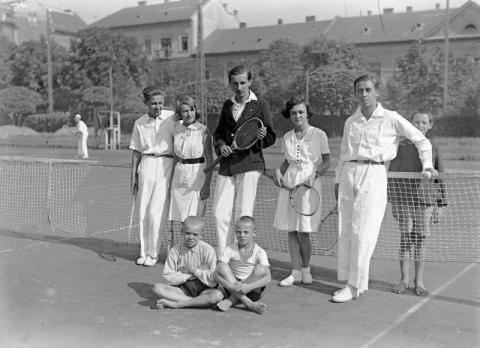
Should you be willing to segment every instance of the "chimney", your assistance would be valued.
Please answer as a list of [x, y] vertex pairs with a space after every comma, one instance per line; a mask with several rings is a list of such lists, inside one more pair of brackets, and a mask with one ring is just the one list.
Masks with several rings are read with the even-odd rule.
[[234, 9], [233, 12], [233, 14], [236, 18], [238, 15], [238, 10]]
[[310, 15], [312, 16], [306, 16], [306, 22], [314, 22], [316, 20], [314, 15]]
[[284, 24], [283, 23], [283, 19], [281, 18], [280, 18], [277, 20], [277, 24], [280, 25]]
[[406, 8], [406, 12], [412, 12], [413, 9], [412, 6], [407, 6]]
[[385, 14], [392, 13], [394, 12], [394, 8], [384, 8], [383, 13]]
[[436, 10], [440, 10], [440, 3], [436, 3], [435, 8]]
[[372, 11], [370, 10], [368, 10], [367, 13], [368, 16], [371, 16], [372, 15]]
[[240, 22], [240, 28], [246, 28], [247, 27], [247, 23], [245, 22]]
[[147, 2], [148, 1], [138, 1], [138, 6], [145, 6]]

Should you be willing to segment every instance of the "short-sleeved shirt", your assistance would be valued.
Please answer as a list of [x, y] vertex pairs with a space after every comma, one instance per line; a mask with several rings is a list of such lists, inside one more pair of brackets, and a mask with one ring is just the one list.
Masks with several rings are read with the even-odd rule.
[[267, 254], [262, 248], [255, 243], [252, 254], [249, 258], [245, 260], [241, 258], [238, 248], [238, 243], [235, 242], [229, 245], [225, 250], [218, 260], [228, 265], [237, 279], [244, 280], [251, 274], [256, 264], [259, 264], [263, 266], [270, 267]]
[[143, 154], [153, 154], [157, 155], [168, 154], [173, 154], [173, 142], [175, 125], [174, 112], [169, 110], [164, 109], [159, 116], [155, 118], [151, 117], [147, 114], [143, 115], [135, 121], [129, 148], [142, 153]]

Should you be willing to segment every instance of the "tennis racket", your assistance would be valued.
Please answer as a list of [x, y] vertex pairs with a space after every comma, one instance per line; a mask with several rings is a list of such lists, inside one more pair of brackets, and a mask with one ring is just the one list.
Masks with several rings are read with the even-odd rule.
[[133, 195], [131, 209], [129, 224], [127, 240], [127, 245], [130, 245], [131, 239], [131, 232], [133, 224], [133, 220], [135, 211], [136, 195]]
[[338, 216], [337, 203], [322, 219], [320, 223], [318, 228], [317, 235], [318, 246], [321, 251], [324, 252], [330, 251], [337, 243], [338, 239], [338, 226], [337, 228], [338, 220]]
[[[258, 138], [258, 130], [264, 127], [263, 122], [258, 118], [254, 117], [249, 119], [236, 128], [231, 147], [234, 151], [246, 150], [250, 148], [257, 142]], [[220, 155], [208, 166], [204, 167], [204, 172], [206, 173], [212, 170], [225, 156]]]
[[[292, 209], [298, 213], [304, 216], [310, 216], [314, 215], [317, 211], [321, 202], [321, 198], [319, 193], [312, 185], [304, 183], [300, 183], [292, 187], [284, 185], [282, 187], [290, 191], [289, 194], [289, 199]], [[268, 169], [263, 174], [276, 182], [275, 179]]]

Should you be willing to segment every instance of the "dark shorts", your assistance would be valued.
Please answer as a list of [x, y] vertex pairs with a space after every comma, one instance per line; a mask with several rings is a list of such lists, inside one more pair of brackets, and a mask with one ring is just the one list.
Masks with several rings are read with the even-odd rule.
[[[248, 298], [254, 302], [255, 302], [259, 300], [263, 297], [263, 292], [264, 294], [265, 287], [260, 287], [262, 288], [256, 288], [247, 294], [246, 295]], [[226, 298], [230, 297], [231, 293], [226, 289], [223, 287], [219, 287], [219, 289], [222, 293], [224, 296], [224, 298]]]
[[184, 293], [186, 295], [192, 297], [196, 297], [200, 295], [204, 290], [209, 289], [209, 287], [203, 283], [197, 278], [192, 280], [188, 280], [184, 283], [178, 286]]

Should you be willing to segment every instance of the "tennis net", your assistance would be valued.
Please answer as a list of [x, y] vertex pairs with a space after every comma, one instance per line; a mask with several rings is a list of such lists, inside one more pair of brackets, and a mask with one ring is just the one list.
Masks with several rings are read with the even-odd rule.
[[[18, 231], [26, 233], [78, 238], [106, 239], [121, 243], [138, 243], [138, 215], [136, 209], [129, 241], [129, 226], [132, 197], [129, 190], [130, 168], [126, 166], [84, 161], [60, 160], [17, 157], [0, 157], [0, 230], [5, 231]], [[443, 214], [433, 224], [429, 235], [425, 240], [427, 261], [480, 262], [480, 172], [441, 173], [441, 181], [445, 191], [447, 205], [443, 209]], [[288, 252], [287, 232], [273, 229], [273, 223], [279, 190], [267, 177], [262, 177], [258, 189], [254, 216], [257, 222], [257, 243], [268, 250]], [[399, 222], [392, 216], [392, 204], [388, 203], [374, 257], [384, 259], [398, 259], [400, 242]], [[406, 179], [416, 183], [417, 190], [420, 177], [417, 173], [389, 173], [390, 196], [397, 194], [402, 195], [412, 188], [405, 186]], [[322, 215], [326, 214], [336, 205], [333, 193], [333, 174], [328, 174], [322, 178]], [[205, 218], [206, 228], [203, 239], [215, 246], [216, 241], [212, 210], [213, 195], [208, 201]], [[321, 233], [312, 233], [313, 254], [336, 256], [336, 246], [328, 250], [323, 247]], [[166, 223], [162, 228], [162, 244], [166, 245], [172, 233], [176, 242], [180, 240], [180, 223]], [[328, 219], [328, 223], [323, 230], [336, 237], [338, 225], [337, 219]], [[212, 194], [216, 183], [215, 173], [212, 183]]]

